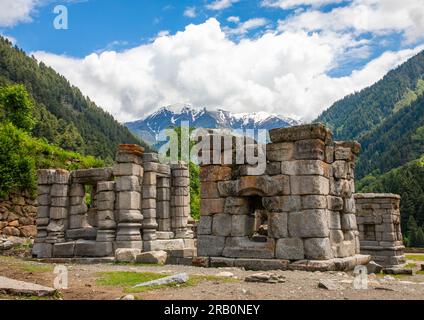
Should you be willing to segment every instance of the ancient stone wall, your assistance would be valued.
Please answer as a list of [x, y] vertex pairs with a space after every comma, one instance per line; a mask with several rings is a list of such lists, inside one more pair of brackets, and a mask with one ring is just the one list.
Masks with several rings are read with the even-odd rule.
[[320, 124], [270, 130], [270, 137], [272, 142], [266, 145], [266, 172], [248, 176], [250, 166], [246, 163], [241, 165], [202, 165], [200, 174], [201, 186], [201, 216], [198, 227], [198, 258], [195, 263], [213, 266], [231, 266], [264, 269], [340, 270], [350, 269], [369, 260], [369, 256], [359, 256], [359, 235], [356, 223], [354, 193], [354, 163], [360, 147], [357, 142], [334, 142], [330, 131]]
[[37, 211], [36, 202], [27, 192], [15, 193], [10, 194], [8, 197], [0, 199], [0, 235], [8, 236], [27, 237], [36, 237], [36, 221]]
[[159, 163], [157, 154], [144, 154], [141, 146], [120, 144], [116, 159], [117, 161], [113, 168], [78, 170], [70, 172], [63, 170], [38, 170], [38, 208], [37, 229], [38, 233], [32, 253], [39, 258], [62, 257], [104, 257], [113, 256], [117, 248], [135, 249], [141, 251], [165, 250], [169, 252], [171, 261], [194, 257], [195, 251], [194, 236], [188, 225], [188, 217], [190, 213], [189, 177], [187, 165], [181, 162], [169, 165]]
[[393, 194], [379, 194], [372, 193], [368, 194], [355, 194], [357, 220], [359, 231], [361, 249], [361, 253], [371, 255], [374, 261], [386, 267], [391, 267], [400, 265], [405, 263], [404, 248], [400, 224], [400, 196]]

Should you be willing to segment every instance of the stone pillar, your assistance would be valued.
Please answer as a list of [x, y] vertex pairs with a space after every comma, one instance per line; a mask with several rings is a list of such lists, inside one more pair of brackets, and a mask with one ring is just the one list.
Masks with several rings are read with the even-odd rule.
[[69, 199], [70, 203], [69, 216], [69, 229], [72, 230], [84, 229], [90, 226], [87, 219], [87, 214], [88, 210], [87, 206], [85, 202], [85, 188], [83, 184], [77, 183], [72, 183], [70, 188]]
[[187, 164], [181, 161], [179, 163], [171, 164], [172, 187], [171, 190], [171, 221], [172, 229], [175, 235], [175, 238], [192, 238], [194, 235], [189, 233], [187, 228], [188, 222], [188, 218], [190, 214], [190, 191], [189, 170]]
[[115, 182], [110, 181], [108, 182], [99, 182], [97, 185], [97, 198], [98, 202], [97, 207], [97, 228], [98, 226], [96, 242], [111, 242], [115, 241], [116, 233], [116, 225], [114, 212], [115, 206]]
[[143, 219], [143, 231], [144, 251], [150, 251], [154, 250], [154, 242], [157, 238], [156, 231], [158, 227], [156, 219], [156, 212], [157, 182], [158, 160], [158, 155], [153, 153], [148, 153], [143, 155], [143, 161], [144, 175], [142, 187], [142, 197]]
[[116, 160], [117, 162], [112, 170], [115, 177], [116, 189], [116, 209], [118, 216], [118, 226], [116, 240], [116, 244], [118, 248], [126, 248], [143, 249], [143, 243], [141, 233], [141, 223], [143, 219], [141, 212], [141, 185], [143, 177], [143, 168], [141, 165], [141, 159], [144, 149], [137, 145], [119, 145]]
[[48, 173], [51, 179], [50, 200], [50, 209], [49, 213], [50, 217], [49, 223], [47, 227], [47, 233], [46, 242], [52, 244], [65, 242], [65, 234], [68, 224], [68, 191], [69, 187], [68, 184], [70, 175], [68, 171], [59, 169], [57, 170], [52, 170]]
[[168, 237], [162, 237], [165, 238], [173, 238], [174, 236], [171, 227], [171, 216], [170, 209], [171, 193], [170, 184], [171, 180], [170, 177], [159, 177], [157, 183], [157, 214], [158, 230], [161, 234], [168, 233]]
[[361, 253], [371, 255], [374, 261], [386, 267], [394, 267], [405, 263], [404, 248], [402, 235], [400, 225], [400, 196], [393, 194], [377, 194], [372, 193], [368, 194], [355, 194], [356, 212], [359, 231]]
[[38, 258], [50, 258], [52, 255], [52, 244], [46, 243], [47, 233], [47, 226], [49, 225], [50, 219], [51, 196], [50, 196], [52, 180], [53, 170], [38, 170], [37, 174], [38, 178], [37, 197], [37, 204], [38, 202], [36, 225], [37, 223], [37, 236], [34, 241], [34, 245], [32, 251], [32, 255]]

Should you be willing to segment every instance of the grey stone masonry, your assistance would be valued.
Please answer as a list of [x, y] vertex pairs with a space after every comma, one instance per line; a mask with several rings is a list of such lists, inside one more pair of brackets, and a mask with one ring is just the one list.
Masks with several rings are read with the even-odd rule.
[[119, 145], [115, 165], [111, 168], [99, 168], [70, 171], [62, 170], [38, 170], [38, 187], [37, 234], [32, 254], [39, 258], [106, 257], [115, 256], [115, 249], [128, 249], [140, 252], [162, 250], [167, 252], [170, 263], [188, 263], [196, 254], [196, 242], [193, 238], [193, 222], [188, 220], [190, 212], [189, 175], [188, 166], [183, 163], [172, 165], [159, 162], [158, 154], [144, 153], [144, 149], [137, 145]]
[[359, 232], [361, 249], [361, 253], [367, 254], [371, 255], [373, 260], [378, 263], [387, 267], [394, 267], [405, 263], [404, 248], [400, 224], [400, 196], [393, 194], [380, 194], [371, 193], [367, 194], [355, 194], [356, 216]]
[[244, 267], [258, 268], [258, 258], [265, 269], [275, 267], [288, 269], [311, 270], [337, 269], [341, 270], [352, 269], [356, 265], [367, 261], [370, 257], [360, 255], [359, 234], [356, 222], [354, 192], [354, 175], [355, 159], [359, 153], [360, 145], [356, 142], [333, 142], [332, 133], [322, 124], [312, 124], [288, 128], [270, 130], [271, 143], [266, 144], [266, 168], [263, 173], [248, 175], [248, 168], [256, 167], [247, 161], [231, 165], [209, 164], [201, 165], [200, 173], [201, 189], [201, 216], [198, 226], [198, 260], [203, 265], [207, 265], [224, 257], [232, 265], [238, 265], [242, 258]]

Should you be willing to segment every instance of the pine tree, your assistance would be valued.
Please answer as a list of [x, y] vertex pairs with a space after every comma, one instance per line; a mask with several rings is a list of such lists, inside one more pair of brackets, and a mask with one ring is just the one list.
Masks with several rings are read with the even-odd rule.
[[424, 232], [422, 228], [421, 227], [417, 229], [416, 233], [416, 237], [415, 242], [416, 240], [415, 246], [420, 247], [424, 247]]

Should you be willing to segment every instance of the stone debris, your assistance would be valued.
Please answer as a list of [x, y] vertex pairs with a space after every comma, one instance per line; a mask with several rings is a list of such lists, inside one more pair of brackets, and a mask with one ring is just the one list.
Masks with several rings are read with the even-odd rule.
[[55, 294], [56, 290], [52, 288], [43, 286], [37, 284], [20, 281], [0, 276], [0, 293], [4, 294], [17, 295], [28, 295], [41, 297], [44, 296], [50, 296]]
[[368, 274], [376, 274], [380, 273], [383, 269], [383, 266], [380, 265], [373, 261], [371, 261], [366, 265]]
[[115, 252], [115, 258], [117, 262], [127, 262], [132, 263], [136, 261], [137, 255], [138, 255], [142, 252], [141, 251], [140, 249], [130, 249], [120, 248], [122, 249], [117, 249]]
[[132, 295], [126, 295], [122, 297], [118, 300], [135, 300], [135, 297]]
[[224, 271], [217, 273], [216, 276], [219, 277], [234, 277], [234, 274], [230, 272], [226, 271]]
[[411, 269], [399, 268], [395, 267], [393, 268], [385, 268], [382, 270], [384, 274], [402, 275], [413, 275], [413, 270]]
[[189, 279], [189, 277], [187, 273], [182, 273], [180, 274], [179, 274], [150, 281], [138, 284], [133, 287], [134, 288], [138, 287], [153, 286], [163, 285], [170, 284], [181, 284], [186, 283]]
[[14, 246], [12, 242], [8, 240], [5, 240], [3, 243], [0, 239], [0, 250], [8, 250], [12, 248]]
[[343, 290], [343, 287], [336, 282], [332, 280], [328, 279], [321, 279], [318, 284], [318, 288], [325, 289], [331, 291], [336, 291]]
[[247, 276], [245, 279], [246, 282], [251, 282], [270, 283], [282, 283], [286, 282], [286, 278], [282, 275], [280, 275], [273, 273], [257, 273]]
[[145, 252], [141, 253], [136, 256], [136, 262], [140, 263], [155, 264], [160, 264], [162, 265], [166, 263], [168, 255], [166, 251], [165, 251], [159, 250], [161, 251], [157, 251]]

